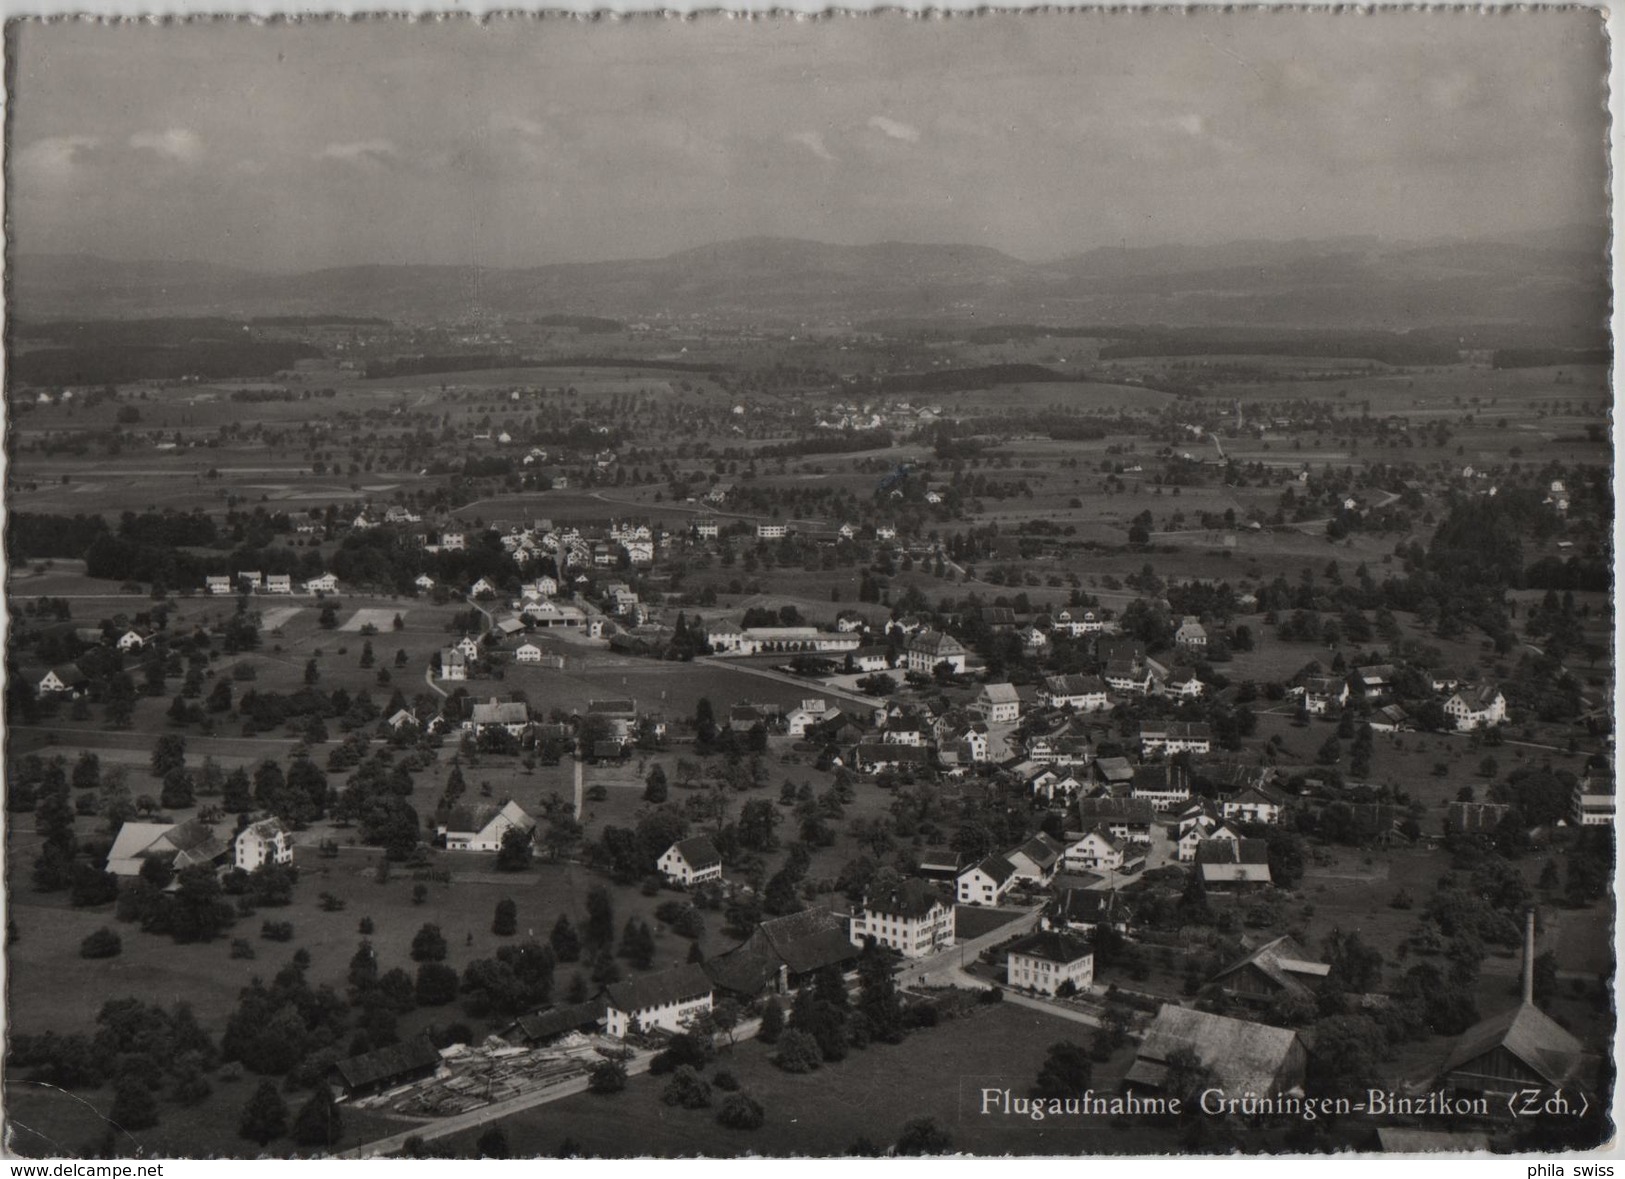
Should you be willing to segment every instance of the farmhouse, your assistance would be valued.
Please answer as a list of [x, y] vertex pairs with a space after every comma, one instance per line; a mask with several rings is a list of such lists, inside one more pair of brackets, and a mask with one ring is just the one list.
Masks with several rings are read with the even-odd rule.
[[1084, 834], [1066, 848], [1066, 867], [1069, 872], [1117, 871], [1123, 867], [1125, 856], [1123, 845], [1107, 831], [1097, 826]]
[[1140, 738], [1142, 755], [1149, 757], [1161, 754], [1172, 754], [1186, 752], [1206, 754], [1211, 750], [1211, 728], [1206, 722], [1143, 722], [1140, 727]]
[[1014, 686], [1008, 683], [992, 683], [982, 687], [973, 707], [990, 724], [1014, 724], [1020, 719], [1020, 699]]
[[1182, 1055], [1190, 1053], [1209, 1074], [1211, 1085], [1231, 1095], [1277, 1096], [1303, 1087], [1306, 1058], [1305, 1048], [1294, 1031], [1213, 1014], [1173, 1004], [1164, 1004], [1148, 1029], [1125, 1079], [1125, 1087], [1161, 1091], [1168, 1097], [1189, 1098], [1191, 1094], [1166, 1092], [1171, 1065]]
[[231, 845], [215, 835], [211, 827], [197, 820], [179, 824], [124, 822], [108, 853], [106, 870], [119, 877], [138, 876], [143, 862], [150, 858], [169, 860], [177, 872], [186, 867], [218, 865], [224, 863], [232, 853]]
[[662, 875], [668, 880], [686, 887], [711, 880], [721, 880], [723, 872], [722, 857], [709, 838], [702, 835], [680, 840], [669, 847], [658, 859], [657, 865]]
[[1302, 686], [1302, 695], [1305, 710], [1312, 715], [1323, 715], [1335, 710], [1341, 710], [1349, 699], [1349, 689], [1346, 680], [1334, 677], [1312, 676], [1305, 679]]
[[1268, 786], [1254, 786], [1220, 800], [1220, 813], [1225, 819], [1245, 823], [1277, 824], [1287, 801], [1287, 797]]
[[1611, 776], [1595, 776], [1588, 775], [1575, 784], [1571, 821], [1578, 826], [1613, 826], [1615, 819], [1615, 785]]
[[841, 714], [839, 708], [832, 708], [825, 699], [819, 698], [803, 699], [799, 705], [784, 715], [789, 736], [804, 736], [808, 729], [838, 718]]
[[538, 824], [515, 802], [509, 799], [499, 807], [487, 803], [454, 807], [437, 827], [437, 835], [445, 840], [445, 847], [449, 851], [500, 852], [503, 838], [510, 829], [532, 834]]
[[589, 1032], [597, 1029], [602, 1013], [601, 1004], [590, 1002], [557, 1007], [521, 1016], [501, 1032], [502, 1038], [516, 1047], [533, 1047], [544, 1046], [573, 1032]]
[[50, 695], [66, 695], [75, 700], [84, 693], [89, 683], [88, 677], [74, 664], [64, 664], [47, 669], [32, 669], [24, 673], [27, 682], [34, 684], [37, 694], [42, 697]]
[[229, 576], [222, 575], [216, 576], [210, 575], [205, 577], [205, 590], [212, 595], [228, 595], [234, 592], [232, 580]]
[[1180, 647], [1196, 651], [1204, 651], [1209, 643], [1207, 633], [1196, 616], [1186, 615], [1174, 635], [1174, 642]]
[[1014, 866], [1003, 856], [993, 855], [961, 873], [957, 879], [957, 896], [960, 904], [996, 905], [1017, 879]]
[[1093, 948], [1088, 941], [1070, 932], [1055, 930], [1041, 930], [1028, 935], [1011, 944], [1007, 951], [1007, 980], [1009, 985], [1053, 996], [1071, 983], [1071, 990], [1085, 990], [1092, 984], [1094, 975]]
[[1476, 687], [1463, 689], [1452, 694], [1444, 706], [1444, 711], [1453, 721], [1458, 731], [1466, 731], [1499, 725], [1507, 720], [1506, 702], [1500, 690], [1491, 683]]
[[769, 988], [780, 994], [798, 987], [824, 969], [833, 968], [844, 973], [855, 965], [859, 952], [850, 937], [848, 918], [817, 907], [761, 922], [746, 940], [734, 949], [707, 960], [704, 968], [718, 989], [750, 1000]]
[[1177, 763], [1157, 763], [1136, 767], [1133, 774], [1131, 795], [1132, 799], [1148, 801], [1157, 812], [1166, 812], [1183, 804], [1191, 798], [1189, 776], [1184, 766]]
[[462, 722], [462, 729], [480, 734], [495, 728], [501, 728], [516, 737], [521, 736], [529, 723], [528, 706], [522, 702], [503, 702], [493, 697], [488, 702], [472, 704], [469, 718]]
[[514, 653], [515, 663], [522, 663], [539, 664], [542, 660], [542, 650], [534, 644], [526, 643], [517, 648]]
[[252, 823], [237, 834], [234, 844], [234, 867], [251, 872], [267, 864], [285, 865], [293, 863], [293, 846], [291, 833], [282, 820], [274, 817]]
[[910, 958], [922, 957], [951, 945], [955, 936], [953, 897], [938, 891], [937, 885], [922, 879], [908, 879], [886, 894], [867, 896], [851, 922], [850, 941], [860, 947], [869, 938]]
[[1110, 707], [1106, 682], [1095, 676], [1078, 674], [1050, 676], [1045, 679], [1043, 687], [1038, 691], [1038, 700], [1043, 706], [1051, 708], [1067, 708], [1084, 712], [1104, 711]]
[[1149, 801], [1129, 798], [1080, 798], [1077, 803], [1081, 830], [1088, 831], [1099, 825], [1115, 840], [1149, 841], [1155, 817], [1154, 809]]
[[291, 574], [271, 574], [266, 577], [263, 590], [266, 594], [289, 595], [293, 593]]
[[338, 587], [338, 580], [336, 575], [331, 573], [325, 573], [317, 577], [308, 580], [303, 583], [304, 592], [309, 593], [335, 592]]
[[671, 970], [642, 976], [609, 985], [604, 991], [606, 1033], [611, 1037], [624, 1038], [633, 1028], [646, 1031], [657, 1027], [673, 1033], [682, 1032], [695, 1017], [713, 1008], [713, 983], [699, 964], [686, 964]]
[[1013, 851], [1006, 853], [1005, 858], [1013, 867], [1017, 879], [1046, 886], [1053, 879], [1067, 849], [1060, 842], [1041, 832], [1025, 842]]

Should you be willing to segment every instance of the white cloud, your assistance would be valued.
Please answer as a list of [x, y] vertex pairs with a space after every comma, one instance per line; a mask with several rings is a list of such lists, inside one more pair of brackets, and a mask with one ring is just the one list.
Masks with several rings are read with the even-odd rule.
[[18, 153], [17, 166], [20, 172], [50, 179], [63, 178], [101, 146], [101, 140], [96, 136], [70, 135], [43, 138], [30, 144]]
[[201, 159], [204, 153], [204, 143], [198, 133], [182, 128], [171, 128], [157, 132], [138, 132], [130, 137], [129, 144], [132, 148], [151, 151], [177, 162], [190, 163]]
[[345, 143], [330, 143], [315, 156], [319, 160], [327, 160], [356, 165], [375, 165], [389, 163], [396, 159], [399, 153], [394, 143], [385, 138]]
[[828, 149], [820, 133], [812, 131], [807, 131], [791, 135], [790, 139], [804, 147], [822, 160], [829, 162], [835, 162], [836, 158]]
[[868, 121], [868, 126], [878, 130], [889, 137], [912, 143], [919, 141], [921, 133], [917, 127], [879, 115], [874, 115]]

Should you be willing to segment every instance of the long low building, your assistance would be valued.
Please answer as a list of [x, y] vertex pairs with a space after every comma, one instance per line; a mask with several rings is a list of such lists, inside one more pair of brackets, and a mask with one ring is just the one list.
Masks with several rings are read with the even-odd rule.
[[611, 1037], [624, 1038], [634, 1027], [644, 1030], [659, 1028], [675, 1033], [683, 1031], [693, 1018], [713, 1008], [713, 983], [699, 964], [687, 964], [661, 973], [638, 976], [606, 987], [604, 993], [606, 1031]]

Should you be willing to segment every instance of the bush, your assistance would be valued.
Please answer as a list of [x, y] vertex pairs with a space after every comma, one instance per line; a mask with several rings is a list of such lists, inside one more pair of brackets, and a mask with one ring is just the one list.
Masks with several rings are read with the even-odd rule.
[[80, 947], [80, 957], [89, 959], [111, 958], [119, 955], [122, 948], [121, 937], [115, 932], [105, 926], [82, 939]]
[[686, 1109], [707, 1108], [711, 1102], [710, 1085], [691, 1067], [684, 1065], [677, 1069], [668, 1083], [662, 1097], [663, 1103]]
[[817, 1041], [811, 1034], [795, 1029], [786, 1029], [779, 1038], [777, 1051], [773, 1058], [775, 1065], [787, 1073], [798, 1074], [814, 1071], [820, 1067], [823, 1061], [823, 1054]]
[[590, 1074], [588, 1088], [591, 1093], [602, 1095], [608, 1095], [620, 1092], [625, 1089], [627, 1082], [627, 1074], [624, 1064], [618, 1061], [606, 1060], [594, 1067]]
[[740, 1087], [740, 1083], [735, 1075], [725, 1070], [719, 1070], [712, 1078], [712, 1087], [725, 1092], [736, 1092]]
[[279, 942], [287, 942], [291, 940], [294, 932], [292, 923], [285, 921], [273, 921], [267, 920], [262, 923], [260, 935], [262, 939]]
[[233, 938], [230, 945], [230, 955], [232, 959], [250, 960], [256, 957], [255, 949], [247, 938]]
[[765, 1112], [761, 1104], [741, 1093], [733, 1093], [725, 1099], [718, 1111], [716, 1122], [728, 1129], [751, 1130], [761, 1127], [765, 1119]]

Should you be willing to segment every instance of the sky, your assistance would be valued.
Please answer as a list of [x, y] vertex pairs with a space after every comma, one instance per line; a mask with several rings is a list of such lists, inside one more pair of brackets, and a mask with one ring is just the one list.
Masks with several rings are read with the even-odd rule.
[[1598, 13], [1566, 9], [1516, 12], [1110, 12], [933, 17], [510, 19], [503, 20], [14, 24], [8, 198], [13, 250], [207, 262], [280, 271], [369, 263], [521, 265], [655, 257], [717, 241], [765, 234], [847, 244], [898, 241], [975, 244], [1041, 262], [1104, 246], [1373, 235], [1392, 240], [1505, 236], [1606, 219], [1606, 46]]

